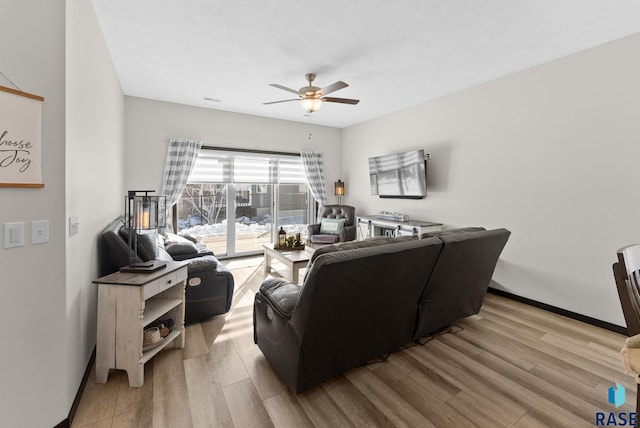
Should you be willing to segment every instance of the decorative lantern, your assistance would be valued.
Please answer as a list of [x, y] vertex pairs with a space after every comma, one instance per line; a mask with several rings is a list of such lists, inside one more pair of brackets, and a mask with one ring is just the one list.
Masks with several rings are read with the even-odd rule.
[[167, 264], [156, 260], [144, 262], [139, 261], [138, 254], [138, 236], [146, 234], [155, 234], [158, 229], [166, 226], [165, 210], [166, 200], [165, 196], [148, 195], [155, 192], [150, 190], [130, 190], [125, 198], [125, 218], [127, 223], [129, 247], [129, 265], [120, 270], [124, 272], [140, 272], [138, 273], [151, 272], [163, 268]]
[[341, 205], [341, 200], [345, 193], [345, 183], [343, 182], [339, 179], [335, 184], [335, 195], [338, 196], [338, 204]]
[[281, 225], [280, 231], [278, 233], [278, 247], [285, 247], [286, 245], [286, 233]]

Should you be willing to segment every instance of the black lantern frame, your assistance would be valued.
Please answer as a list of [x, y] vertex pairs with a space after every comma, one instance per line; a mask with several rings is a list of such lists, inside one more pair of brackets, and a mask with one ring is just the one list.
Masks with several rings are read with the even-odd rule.
[[342, 197], [345, 193], [345, 183], [340, 180], [342, 179], [338, 179], [334, 186], [334, 194], [339, 197], [338, 198], [338, 204], [341, 205]]
[[[153, 234], [157, 233], [158, 229], [166, 227], [166, 218], [164, 213], [166, 212], [166, 197], [152, 194], [156, 191], [150, 190], [129, 190], [125, 198], [125, 219], [128, 231], [129, 251], [129, 265], [120, 270], [126, 272], [146, 273], [158, 270], [166, 266], [166, 263], [157, 260], [141, 261], [138, 256], [138, 235]], [[156, 255], [156, 248], [154, 245], [154, 260]]]

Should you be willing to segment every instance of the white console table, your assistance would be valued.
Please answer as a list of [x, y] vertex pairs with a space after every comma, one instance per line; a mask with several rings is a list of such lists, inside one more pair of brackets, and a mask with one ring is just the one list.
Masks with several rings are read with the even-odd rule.
[[358, 234], [357, 239], [361, 240], [377, 236], [387, 236], [391, 237], [400, 236], [419, 236], [423, 233], [438, 231], [442, 230], [442, 223], [429, 222], [417, 220], [399, 221], [378, 218], [374, 215], [365, 215], [363, 216], [356, 216], [356, 222], [358, 229]]
[[[96, 359], [96, 383], [106, 383], [110, 368], [121, 369], [127, 372], [130, 386], [141, 387], [144, 382], [144, 364], [165, 347], [184, 348], [185, 343], [184, 328], [185, 300], [185, 288], [187, 276], [187, 262], [167, 262], [166, 267], [152, 273], [134, 273], [118, 272], [99, 278], [93, 282], [98, 284], [98, 305]], [[161, 317], [174, 319], [173, 329], [159, 345], [143, 352], [143, 329], [150, 324]]]

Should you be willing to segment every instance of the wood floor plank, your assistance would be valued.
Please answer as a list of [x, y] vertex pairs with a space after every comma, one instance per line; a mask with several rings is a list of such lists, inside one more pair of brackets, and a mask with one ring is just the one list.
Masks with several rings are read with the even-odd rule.
[[443, 400], [447, 400], [460, 392], [460, 389], [441, 376], [429, 367], [422, 364], [405, 352], [399, 352], [391, 355], [385, 364], [392, 365], [397, 372], [399, 376], [412, 377], [416, 379], [426, 389]]
[[111, 371], [107, 383], [103, 384], [99, 384], [95, 383], [95, 363], [91, 371], [90, 377], [84, 389], [82, 399], [79, 404], [73, 422], [73, 427], [82, 427], [98, 421], [113, 417], [115, 413], [116, 402], [120, 383], [123, 377], [126, 383], [126, 373], [121, 371]]
[[209, 363], [209, 369], [212, 375], [213, 379], [223, 387], [230, 385], [249, 378], [249, 375], [242, 362], [239, 354], [236, 349], [230, 335], [221, 335], [210, 348], [210, 352], [206, 355]]
[[288, 390], [287, 386], [281, 381], [257, 346], [253, 341], [254, 336], [247, 334], [233, 338], [233, 342], [240, 356], [240, 358], [260, 397], [264, 400]]
[[[487, 385], [491, 385], [494, 389], [509, 397], [520, 406], [527, 409], [527, 413], [534, 414], [541, 420], [548, 422], [550, 426], [556, 426], [587, 427], [591, 425], [566, 409], [556, 404], [553, 400], [549, 400], [546, 396], [534, 393], [527, 387], [522, 385], [516, 381], [516, 374], [512, 372], [513, 377], [509, 377], [507, 363], [501, 362], [501, 366], [498, 370], [464, 355], [446, 345], [443, 340], [435, 340], [430, 350], [443, 359], [454, 359], [462, 369], [482, 379]], [[489, 359], [493, 359], [494, 363], [498, 364], [499, 359], [488, 353], [484, 353]], [[516, 368], [520, 376], [524, 376], [526, 372]]]
[[476, 427], [506, 428], [514, 426], [496, 412], [486, 407], [480, 402], [464, 391], [460, 391], [457, 395], [448, 400], [448, 404], [457, 410], [462, 415], [472, 422]]
[[288, 391], [283, 391], [264, 400], [264, 405], [275, 427], [282, 428], [298, 428], [315, 427], [309, 418], [294, 395]]
[[153, 428], [153, 409], [150, 407], [141, 412], [135, 410], [128, 412], [116, 414], [113, 419], [112, 425], [106, 425], [110, 427], [125, 428]]
[[214, 426], [222, 428], [233, 427], [234, 425], [222, 390], [222, 386], [214, 379], [215, 375], [209, 369], [209, 360], [205, 354], [183, 361], [191, 414], [194, 428], [202, 428]]
[[415, 378], [411, 376], [407, 376], [399, 371], [392, 364], [386, 364], [377, 368], [374, 372], [381, 380], [432, 423], [437, 427], [468, 427], [470, 428], [474, 426], [468, 419], [449, 406], [442, 398], [433, 393], [424, 385]]
[[205, 338], [201, 323], [197, 323], [186, 326], [185, 330], [185, 346], [183, 350], [183, 359], [188, 359], [209, 352], [209, 347]]
[[262, 428], [273, 427], [273, 424], [263, 403], [256, 391], [250, 379], [246, 379], [223, 388], [224, 396], [230, 411], [231, 417], [235, 427], [243, 427]]
[[312, 423], [316, 427], [323, 428], [346, 427], [352, 427], [353, 425], [349, 419], [326, 391], [321, 387], [316, 387], [303, 394], [296, 395], [297, 400]]
[[[473, 345], [478, 349], [478, 353], [485, 351], [494, 353], [509, 362], [523, 369], [528, 370], [534, 367], [539, 362], [534, 356], [522, 351], [521, 345], [517, 342], [510, 340], [505, 340], [505, 335], [497, 333], [493, 331], [486, 331], [483, 335], [476, 334], [472, 327], [471, 331], [463, 331], [457, 334], [467, 342]], [[459, 324], [464, 327], [470, 324], [465, 320]]]
[[434, 425], [387, 385], [370, 371], [365, 368], [357, 368], [346, 373], [346, 377], [373, 403], [377, 406], [396, 427], [436, 427]]
[[193, 426], [189, 404], [188, 395], [181, 349], [166, 349], [155, 355], [153, 363], [153, 427], [166, 427], [179, 426], [182, 428], [188, 428]]
[[[405, 351], [426, 366], [430, 367], [461, 390], [466, 392], [475, 399], [481, 402], [486, 407], [499, 414], [511, 423], [517, 422], [525, 413], [527, 409], [513, 401], [509, 396], [505, 394], [499, 389], [486, 382], [475, 373], [468, 372], [466, 368], [455, 360], [447, 360], [443, 359], [437, 353], [432, 352], [431, 348], [436, 341], [432, 341], [426, 345], [421, 347], [410, 348]], [[485, 375], [491, 376], [493, 372], [489, 370]]]
[[76, 423], [72, 424], [72, 427], [85, 428], [112, 428], [113, 418], [109, 417], [104, 419], [103, 419], [89, 424], [80, 426]]
[[[570, 378], [552, 369], [547, 367], [543, 364], [540, 364], [530, 371], [530, 373], [541, 379], [558, 386], [565, 394], [569, 394], [580, 399], [585, 402], [589, 403], [599, 409], [603, 409], [607, 401], [606, 389], [602, 391], [585, 385]], [[627, 390], [626, 397], [626, 404], [620, 407], [620, 411], [635, 411], [635, 392]], [[607, 382], [607, 388], [613, 384]]]
[[617, 333], [605, 330], [595, 326], [568, 318], [558, 314], [542, 310], [523, 303], [506, 299], [494, 299], [490, 298], [486, 300], [487, 304], [486, 309], [490, 310], [497, 306], [502, 311], [509, 314], [509, 317], [529, 325], [534, 328], [544, 330], [549, 333], [553, 333], [569, 341], [583, 345], [594, 340], [606, 345], [614, 345], [619, 339], [621, 335]]
[[220, 315], [208, 319], [203, 321], [199, 323], [201, 327], [205, 342], [209, 348], [212, 345], [220, 333], [225, 324], [226, 320], [226, 316]]
[[[568, 394], [554, 383], [541, 379], [527, 371], [516, 367], [488, 352], [483, 352], [475, 357], [476, 362], [480, 365], [488, 367], [506, 377], [519, 385], [524, 389], [533, 394], [527, 394], [527, 400], [538, 399], [542, 398], [562, 407], [564, 409], [588, 422], [592, 421], [594, 413], [599, 410], [597, 407], [573, 395]], [[460, 339], [453, 337], [444, 337], [440, 340], [449, 346], [452, 342]], [[547, 405], [541, 401], [539, 408]], [[530, 400], [526, 402], [530, 405], [533, 404]]]
[[144, 366], [144, 374], [145, 384], [140, 388], [130, 387], [127, 381], [120, 381], [114, 416], [114, 423], [118, 420], [118, 427], [140, 427], [152, 425], [153, 403], [153, 361], [151, 361]]
[[490, 330], [499, 336], [503, 336], [503, 341], [508, 342], [512, 342], [515, 346], [511, 349], [525, 357], [529, 357], [535, 360], [556, 368], [561, 372], [566, 374], [588, 385], [593, 386], [597, 384], [601, 378], [597, 375], [577, 365], [568, 363], [563, 357], [566, 357], [566, 353], [550, 345], [544, 346], [544, 344], [538, 340], [530, 340], [526, 338], [512, 335], [501, 330], [499, 325], [484, 319], [481, 319], [474, 323], [465, 325], [467, 329], [478, 334], [486, 334], [486, 330]]
[[493, 311], [489, 308], [483, 306], [480, 312], [481, 318], [492, 321], [498, 324], [500, 324], [504, 331], [510, 334], [515, 335], [527, 336], [534, 339], [538, 339], [549, 332], [518, 321], [511, 318], [508, 318], [502, 315], [498, 312]]
[[339, 406], [355, 427], [374, 427], [389, 428], [394, 426], [387, 416], [370, 401], [366, 397], [363, 393], [344, 377], [340, 376], [323, 383], [322, 386], [332, 398], [335, 403]]
[[593, 363], [607, 368], [620, 375], [620, 379], [624, 378], [624, 381], [629, 381], [630, 384], [635, 383], [632, 377], [624, 374], [624, 368], [621, 362], [619, 353], [615, 358], [601, 353], [601, 352], [594, 351], [587, 346], [582, 346], [574, 344], [575, 343], [565, 341], [552, 334], [545, 334], [540, 340], [546, 343], [551, 344], [572, 354], [574, 354], [589, 360]]

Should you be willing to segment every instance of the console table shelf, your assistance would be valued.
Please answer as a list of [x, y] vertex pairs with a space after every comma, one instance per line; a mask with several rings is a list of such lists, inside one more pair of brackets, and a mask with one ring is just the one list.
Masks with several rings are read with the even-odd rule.
[[[143, 365], [164, 348], [162, 345], [161, 345], [144, 352], [143, 351], [141, 361]], [[167, 337], [163, 339], [163, 343], [169, 344], [171, 342], [176, 338], [182, 334], [182, 330], [172, 330]]]
[[144, 315], [143, 320], [143, 327], [145, 327], [164, 314], [168, 312], [172, 309], [182, 304], [182, 300], [176, 298], [172, 299], [162, 298], [154, 298], [156, 299], [151, 299], [146, 302], [145, 303]]

